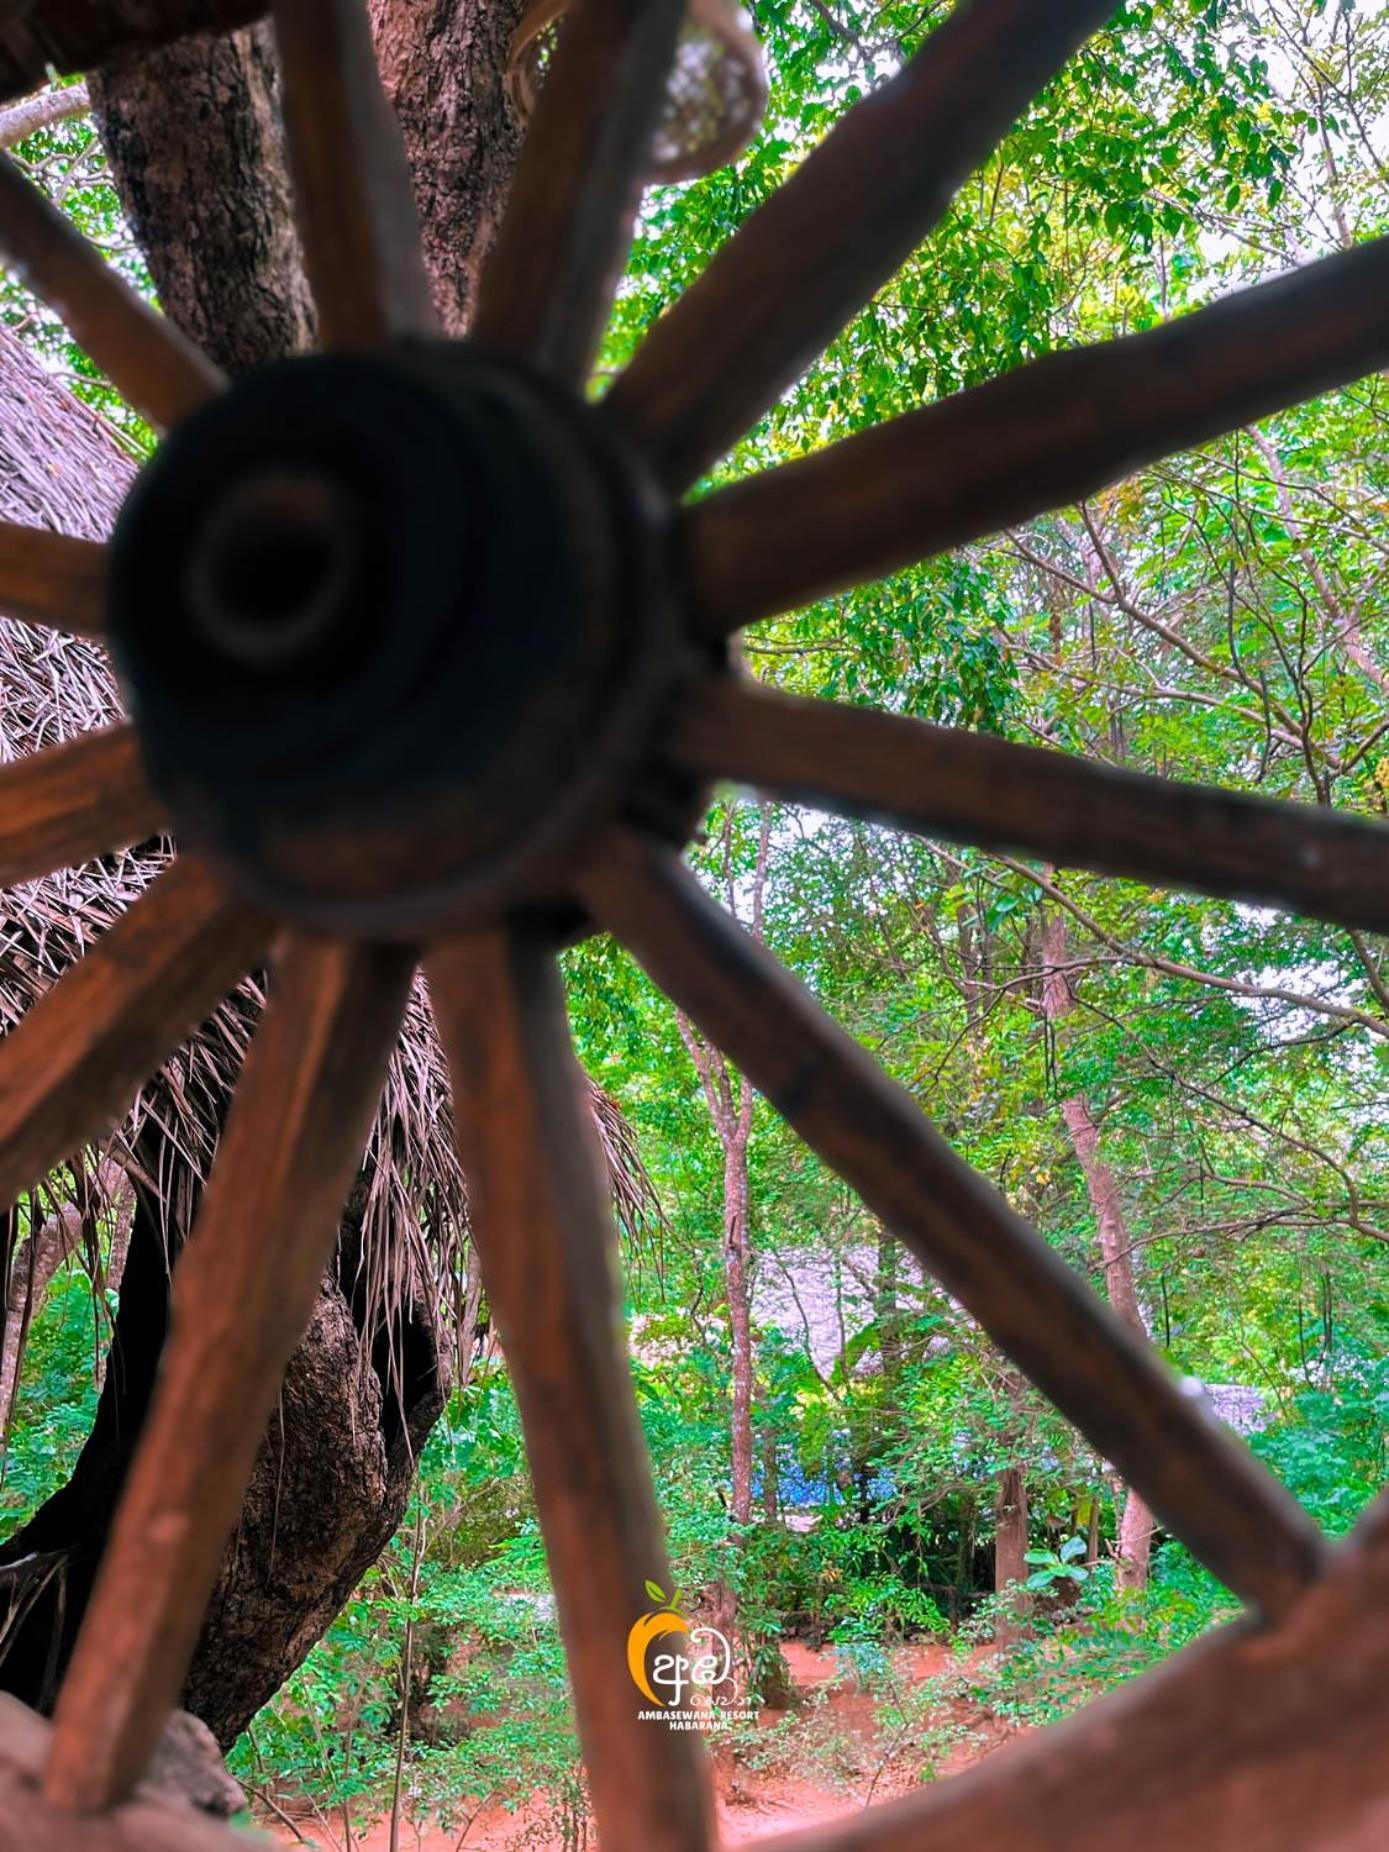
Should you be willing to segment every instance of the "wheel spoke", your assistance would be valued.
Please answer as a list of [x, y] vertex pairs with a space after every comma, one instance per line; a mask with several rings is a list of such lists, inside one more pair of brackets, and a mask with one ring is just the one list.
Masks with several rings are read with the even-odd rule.
[[157, 428], [168, 428], [224, 389], [224, 375], [166, 318], [152, 309], [7, 156], [0, 155], [0, 247], [19, 276], [61, 317], [70, 334], [130, 404]]
[[686, 546], [694, 577], [695, 624], [706, 634], [719, 635], [1073, 502], [1133, 470], [1357, 378], [1389, 362], [1389, 238], [1381, 238], [1222, 300], [1143, 334], [1055, 355], [721, 491], [689, 511]]
[[0, 1040], [0, 1202], [7, 1206], [86, 1142], [103, 1134], [127, 1106], [139, 1087], [264, 953], [272, 930], [266, 919], [231, 898], [215, 875], [196, 857], [180, 856], [94, 947]]
[[577, 0], [564, 17], [556, 51], [508, 198], [502, 230], [484, 271], [472, 336], [481, 345], [518, 356], [575, 385], [582, 385], [592, 364], [621, 270], [686, 0]]
[[9, 887], [63, 867], [74, 866], [159, 833], [168, 826], [164, 808], [144, 779], [133, 729], [123, 726], [95, 731], [0, 767], [0, 887]]
[[568, 1037], [559, 977], [548, 948], [493, 932], [461, 939], [435, 951], [426, 962], [432, 1001], [451, 1068], [459, 1146], [468, 1185], [473, 1238], [519, 1403], [573, 1687], [599, 1837], [606, 1852], [702, 1852], [713, 1836], [707, 1784], [698, 1736], [639, 1718], [644, 1703], [627, 1669], [625, 1641], [650, 1600], [646, 1582], [672, 1587], [620, 1333], [611, 1221], [597, 1146]]
[[1284, 1612], [1321, 1567], [1326, 1548], [1313, 1522], [1229, 1431], [1182, 1391], [1154, 1351], [1112, 1313], [995, 1190], [944, 1143], [905, 1091], [887, 1078], [860, 1046], [830, 1022], [794, 980], [745, 936], [672, 858], [630, 836], [614, 838], [580, 885], [594, 916], [628, 946], [658, 985], [728, 1054], [825, 1162], [839, 1173], [1159, 1516], [1226, 1585], [1267, 1615]]
[[100, 543], [61, 535], [48, 530], [0, 522], [0, 611], [24, 621], [54, 627], [71, 633], [99, 637], [104, 633], [104, 599], [107, 563], [106, 547]]
[[431, 335], [437, 328], [408, 164], [394, 115], [380, 81], [365, 0], [276, 0], [273, 11], [283, 75], [283, 105], [306, 268], [318, 312], [320, 340], [326, 348], [366, 349], [399, 335]]
[[746, 782], [774, 796], [989, 848], [1019, 851], [1057, 864], [1285, 907], [1349, 927], [1389, 932], [1389, 827], [1329, 810], [1110, 768], [1074, 756], [844, 704], [787, 697], [748, 683], [708, 683], [691, 697], [666, 751], [676, 764], [701, 776]]
[[682, 490], [717, 460], [824, 348], [940, 220], [956, 190], [1070, 55], [1113, 12], [1111, 0], [963, 0], [900, 74], [856, 107], [744, 226], [658, 324], [605, 401], [612, 415], [646, 448], [667, 486]]
[[296, 936], [277, 960], [271, 1000], [248, 1056], [193, 1235], [174, 1272], [171, 1331], [158, 1386], [58, 1705], [47, 1784], [49, 1799], [75, 1811], [95, 1811], [125, 1797], [139, 1779], [182, 1684], [226, 1538], [232, 1529], [288, 1360], [310, 1317], [404, 1008], [414, 959], [408, 950]]

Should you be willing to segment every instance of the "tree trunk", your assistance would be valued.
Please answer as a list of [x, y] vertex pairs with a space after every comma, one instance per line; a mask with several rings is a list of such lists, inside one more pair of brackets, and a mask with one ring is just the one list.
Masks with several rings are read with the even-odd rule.
[[508, 49], [527, 0], [369, 0], [372, 22], [384, 83], [397, 113], [411, 166], [436, 304], [446, 334], [460, 335], [471, 321], [482, 263], [496, 231], [522, 137], [506, 103], [503, 81]]
[[[711, 1123], [723, 1155], [723, 1273], [730, 1328], [730, 1443], [731, 1465], [730, 1518], [741, 1528], [752, 1523], [754, 1450], [753, 1411], [755, 1369], [752, 1339], [750, 1209], [748, 1156], [755, 1096], [745, 1078], [736, 1075], [721, 1052], [703, 1041], [687, 1018], [677, 1013], [679, 1031], [697, 1071]], [[713, 1591], [716, 1627], [728, 1638], [736, 1662], [741, 1658], [750, 1667], [756, 1643], [746, 1640], [737, 1652], [737, 1596], [731, 1579], [725, 1577]], [[763, 804], [755, 869], [751, 880], [749, 930], [760, 941], [771, 824], [770, 806]], [[737, 897], [732, 871], [732, 810], [728, 811], [725, 838], [725, 870], [729, 908], [737, 915]], [[764, 1640], [763, 1657], [768, 1661], [767, 1681], [775, 1687], [784, 1682], [785, 1665]]]
[[92, 74], [89, 83], [94, 111], [124, 213], [145, 257], [165, 311], [221, 366], [234, 373], [310, 346], [314, 316], [291, 212], [291, 193], [278, 109], [278, 75], [270, 28], [264, 25], [223, 37], [194, 37]]
[[776, 1427], [769, 1418], [762, 1440], [762, 1510], [764, 1522], [775, 1526], [780, 1520], [779, 1468]]
[[[6, 1281], [3, 1299], [3, 1336], [0, 1340], [0, 1435], [8, 1439], [17, 1387], [30, 1326], [56, 1273], [71, 1254], [88, 1242], [95, 1249], [97, 1232], [94, 1218], [86, 1217], [80, 1204], [66, 1202], [29, 1231], [21, 1245], [6, 1249]], [[118, 1167], [108, 1158], [102, 1180], [103, 1193], [114, 1201], [116, 1219], [102, 1284], [118, 1292], [123, 1273], [134, 1199]], [[13, 1239], [20, 1216], [13, 1210], [7, 1218]]]
[[[444, 1406], [446, 1388], [434, 1307], [411, 1302], [395, 1332], [371, 1334], [363, 1330], [365, 1286], [357, 1265], [358, 1227], [350, 1217], [340, 1238], [337, 1269], [325, 1278], [309, 1329], [296, 1352], [212, 1595], [182, 1703], [206, 1722], [221, 1745], [228, 1748], [324, 1633], [404, 1519], [420, 1451]], [[392, 1373], [388, 1352], [391, 1342], [399, 1346], [399, 1377]]]
[[[729, 1514], [735, 1525], [745, 1527], [751, 1523], [754, 1443], [752, 1421], [753, 1388], [748, 1221], [747, 1127], [741, 1110], [735, 1118], [726, 1112], [728, 1074], [724, 1068], [719, 1110], [714, 1112], [715, 1126], [724, 1150], [723, 1197], [723, 1252], [725, 1292], [730, 1324], [730, 1373], [731, 1395], [730, 1430], [731, 1476]], [[713, 1624], [729, 1641], [734, 1667], [735, 1690], [719, 1692], [721, 1703], [742, 1702], [747, 1687], [743, 1672], [751, 1673], [753, 1642], [739, 1638], [737, 1593], [732, 1576], [724, 1576], [712, 1590]], [[744, 1083], [744, 1100], [751, 1100]]]
[[1025, 1557], [1029, 1544], [1029, 1512], [1025, 1477], [1021, 1468], [1009, 1465], [998, 1474], [995, 1510], [994, 1586], [996, 1595], [1010, 1594], [1008, 1610], [997, 1624], [994, 1637], [1003, 1643], [1016, 1638], [1028, 1598], [1021, 1592], [1030, 1570]]
[[[433, 1308], [407, 1307], [400, 1329], [367, 1335], [346, 1258], [356, 1237], [351, 1223], [338, 1267], [326, 1278], [310, 1329], [291, 1361], [281, 1401], [221, 1569], [187, 1687], [187, 1702], [227, 1745], [308, 1651], [401, 1521], [420, 1447], [443, 1403]], [[92, 73], [89, 83], [116, 186], [168, 315], [233, 372], [303, 349], [314, 319], [292, 223], [271, 43], [263, 26], [220, 39], [189, 40]], [[435, 0], [419, 5], [377, 0], [373, 14], [403, 116], [439, 299], [452, 330], [462, 326], [509, 179], [518, 137], [505, 111], [500, 75], [518, 1]], [[33, 1552], [60, 1554], [64, 1568], [13, 1635], [0, 1683], [40, 1708], [49, 1703], [75, 1634], [154, 1381], [167, 1320], [168, 1271], [158, 1206], [146, 1194], [137, 1203], [111, 1358], [94, 1427], [69, 1482], [0, 1548], [0, 1566]], [[401, 1359], [399, 1401], [384, 1356], [393, 1342]]]
[[741, 1123], [730, 1135], [725, 1152], [724, 1183], [724, 1264], [731, 1339], [731, 1515], [737, 1525], [748, 1526], [752, 1515], [753, 1449], [752, 1407], [754, 1370], [752, 1344], [748, 1228], [749, 1185], [748, 1180], [747, 1127]]
[[995, 1590], [998, 1594], [1018, 1583], [1026, 1581], [1029, 1572], [1026, 1560], [1028, 1545], [1028, 1502], [1024, 1475], [1020, 1467], [1010, 1466], [1002, 1470], [998, 1477], [996, 1500]]
[[879, 1227], [876, 1244], [873, 1305], [884, 1384], [884, 1411], [893, 1427], [899, 1414], [898, 1400], [903, 1363], [903, 1324], [898, 1289], [900, 1280], [902, 1248], [899, 1239], [887, 1228]]
[[[399, 1396], [387, 1372], [387, 1334], [363, 1334], [355, 1215], [348, 1215], [335, 1269], [325, 1279], [309, 1330], [291, 1360], [277, 1414], [258, 1459], [235, 1534], [223, 1559], [183, 1699], [226, 1749], [306, 1655], [394, 1532], [404, 1514], [419, 1450], [442, 1407], [444, 1384], [431, 1308], [408, 1305], [394, 1340], [400, 1348]], [[182, 1242], [146, 1185], [136, 1187], [135, 1208], [110, 1358], [94, 1425], [68, 1482], [0, 1547], [0, 1566], [60, 1555], [64, 1568], [13, 1635], [0, 1669], [0, 1686], [39, 1710], [48, 1708], [71, 1651], [153, 1388], [167, 1327], [170, 1255]]]
[[[1098, 1130], [1087, 1102], [1079, 1095], [1062, 1100], [1062, 1118], [1084, 1177], [1094, 1216], [1107, 1295], [1115, 1312], [1141, 1336], [1149, 1335], [1137, 1293], [1132, 1244], [1118, 1183], [1102, 1155]], [[1119, 1586], [1139, 1590], [1147, 1585], [1154, 1518], [1137, 1493], [1130, 1488], [1124, 1497], [1115, 1544]], [[1042, 939], [1044, 1015], [1052, 1030], [1072, 1010], [1073, 1000], [1064, 972], [1068, 954], [1066, 923], [1061, 913], [1052, 913], [1045, 922]]]

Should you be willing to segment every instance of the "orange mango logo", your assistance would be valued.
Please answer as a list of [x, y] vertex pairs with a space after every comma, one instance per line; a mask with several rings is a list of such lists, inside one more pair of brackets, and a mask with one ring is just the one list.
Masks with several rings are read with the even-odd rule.
[[657, 1695], [649, 1682], [647, 1658], [649, 1648], [654, 1640], [670, 1634], [690, 1634], [689, 1622], [677, 1609], [678, 1589], [668, 1599], [660, 1586], [647, 1580], [646, 1592], [653, 1601], [660, 1604], [656, 1610], [642, 1615], [630, 1629], [627, 1640], [627, 1661], [630, 1674], [638, 1690], [653, 1705], [668, 1706], [674, 1699]]

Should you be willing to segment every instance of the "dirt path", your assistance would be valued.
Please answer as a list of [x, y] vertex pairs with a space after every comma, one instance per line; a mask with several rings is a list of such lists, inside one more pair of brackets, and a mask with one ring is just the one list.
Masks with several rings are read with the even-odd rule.
[[[862, 1804], [855, 1780], [837, 1784], [829, 1777], [784, 1766], [755, 1770], [720, 1758], [714, 1774], [722, 1845], [742, 1845], [802, 1827], [820, 1824], [858, 1812]], [[879, 1773], [873, 1798], [885, 1800], [915, 1784], [910, 1755], [902, 1769], [875, 1770], [883, 1749], [874, 1699], [848, 1682], [836, 1684], [843, 1670], [832, 1652], [792, 1641], [782, 1647], [798, 1699], [814, 1703], [817, 1726], [826, 1740], [833, 1740], [840, 1763], [861, 1753], [864, 1770]], [[547, 1824], [550, 1810], [542, 1796], [515, 1812], [491, 1807], [478, 1815], [463, 1837], [436, 1828], [419, 1837], [409, 1828], [401, 1829], [401, 1852], [563, 1852], [561, 1839]], [[902, 1648], [894, 1657], [894, 1670], [903, 1682], [914, 1686], [950, 1670], [956, 1663], [945, 1646], [923, 1645]], [[354, 1834], [354, 1852], [389, 1852], [389, 1827], [384, 1823], [365, 1834]], [[947, 1763], [950, 1773], [976, 1759], [995, 1745], [990, 1732], [976, 1744], [964, 1745]], [[336, 1852], [341, 1845], [305, 1821], [303, 1836], [329, 1852]], [[271, 1824], [272, 1837], [290, 1845], [296, 1843], [288, 1829]], [[766, 1727], [774, 1730], [780, 1721], [775, 1713], [763, 1713]]]

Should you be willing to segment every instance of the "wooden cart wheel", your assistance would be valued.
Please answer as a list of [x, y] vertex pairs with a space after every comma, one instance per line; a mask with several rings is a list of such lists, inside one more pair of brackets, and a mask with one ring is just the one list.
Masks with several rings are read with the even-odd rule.
[[[466, 345], [436, 337], [402, 154], [375, 71], [363, 0], [277, 0], [285, 108], [301, 228], [326, 351], [231, 384], [131, 293], [11, 166], [0, 167], [0, 242], [134, 405], [169, 434], [134, 489], [109, 549], [9, 527], [0, 532], [0, 605], [31, 620], [108, 637], [134, 721], [0, 771], [0, 868], [12, 883], [174, 825], [182, 853], [135, 907], [0, 1045], [0, 1195], [6, 1203], [115, 1118], [136, 1088], [252, 964], [269, 954], [274, 979], [192, 1240], [179, 1266], [165, 1369], [55, 1718], [44, 1805], [84, 1812], [129, 1795], [179, 1689], [210, 1584], [290, 1351], [306, 1321], [416, 963], [423, 961], [449, 1058], [483, 1275], [518, 1390], [604, 1852], [694, 1852], [711, 1844], [712, 1814], [698, 1738], [642, 1720], [623, 1647], [648, 1582], [668, 1575], [618, 1330], [608, 1215], [568, 1044], [554, 951], [576, 929], [608, 927], [1251, 1612], [1250, 1626], [1063, 1735], [1068, 1751], [1028, 1747], [953, 1785], [812, 1839], [825, 1847], [1100, 1845], [1131, 1792], [1150, 1846], [1318, 1845], [1289, 1785], [1320, 1756], [1319, 1821], [1347, 1832], [1383, 1801], [1388, 1644], [1356, 1603], [1388, 1592], [1384, 1523], [1341, 1551], [920, 1115], [919, 1109], [700, 890], [678, 861], [713, 779], [1089, 869], [1278, 904], [1355, 928], [1389, 929], [1389, 839], [1378, 824], [1102, 768], [952, 729], [763, 692], [729, 668], [724, 639], [741, 625], [1072, 500], [1135, 466], [1358, 376], [1389, 360], [1389, 240], [1371, 243], [1133, 338], [1054, 357], [682, 508], [681, 497], [933, 227], [955, 186], [1111, 8], [1111, 0], [964, 0], [895, 79], [854, 111], [726, 246], [595, 408], [582, 391], [613, 293], [684, 0], [576, 0], [547, 79]], [[1337, 1676], [1318, 1691], [1310, 1663], [1336, 1650]]]

